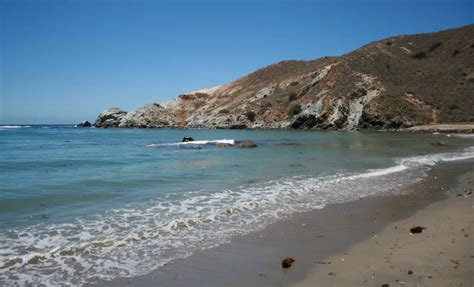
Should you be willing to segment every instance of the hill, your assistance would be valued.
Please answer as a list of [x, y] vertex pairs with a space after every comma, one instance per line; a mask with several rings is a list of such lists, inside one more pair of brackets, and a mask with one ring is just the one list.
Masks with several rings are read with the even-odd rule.
[[184, 94], [171, 101], [151, 104], [127, 113], [117, 108], [106, 110], [99, 115], [95, 123], [96, 127], [140, 127], [220, 128], [305, 129], [396, 129], [420, 125], [474, 122], [474, 24], [463, 27], [434, 33], [396, 36], [371, 43], [341, 57], [326, 57], [310, 61], [284, 61], [268, 66], [227, 84]]

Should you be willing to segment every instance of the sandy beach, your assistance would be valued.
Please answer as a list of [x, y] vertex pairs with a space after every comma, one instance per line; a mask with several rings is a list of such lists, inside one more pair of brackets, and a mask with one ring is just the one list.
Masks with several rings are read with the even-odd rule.
[[[412, 216], [389, 225], [380, 232], [361, 242], [356, 244], [343, 253], [317, 261], [314, 267], [306, 278], [290, 286], [465, 286], [474, 286], [474, 202], [472, 196], [474, 185], [474, 171], [459, 177], [459, 184], [446, 192], [446, 198], [430, 205], [426, 208], [418, 211]], [[422, 232], [414, 234], [410, 232], [410, 228], [415, 226], [427, 227]]]
[[[196, 253], [187, 258], [178, 260], [143, 276], [98, 282], [100, 286], [386, 286], [472, 286], [474, 269], [473, 264], [473, 198], [470, 193], [474, 187], [474, 161], [467, 161], [440, 164], [431, 170], [425, 179], [407, 189], [403, 195], [370, 197], [353, 202], [330, 205], [324, 208], [298, 214], [270, 225], [264, 230], [232, 239], [229, 243]], [[296, 261], [291, 268], [283, 269], [280, 262], [287, 256], [292, 256]], [[417, 224], [425, 228], [421, 234], [410, 234], [409, 229]]]

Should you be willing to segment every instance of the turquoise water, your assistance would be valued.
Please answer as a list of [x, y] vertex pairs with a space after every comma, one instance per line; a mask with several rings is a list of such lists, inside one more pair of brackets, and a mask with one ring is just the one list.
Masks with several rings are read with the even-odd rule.
[[[138, 276], [177, 258], [183, 258], [199, 250], [222, 244], [234, 236], [260, 229], [274, 221], [298, 211], [320, 208], [329, 203], [353, 200], [370, 195], [397, 194], [405, 186], [422, 179], [429, 168], [437, 163], [474, 157], [473, 138], [426, 134], [388, 133], [276, 131], [121, 129], [82, 129], [69, 126], [0, 126], [0, 285], [48, 284], [53, 285], [90, 283], [98, 279], [111, 279], [118, 276]], [[255, 149], [220, 148], [210, 144], [176, 145], [186, 135], [198, 140], [253, 140], [259, 145]], [[448, 145], [441, 147], [432, 146], [436, 141]]]

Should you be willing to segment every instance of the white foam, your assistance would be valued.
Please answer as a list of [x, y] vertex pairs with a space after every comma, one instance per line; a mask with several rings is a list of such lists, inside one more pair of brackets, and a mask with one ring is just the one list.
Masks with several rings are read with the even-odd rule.
[[0, 129], [18, 129], [25, 128], [29, 128], [32, 126], [28, 126], [24, 125], [26, 126], [12, 125], [0, 125]]
[[469, 147], [460, 152], [455, 152], [434, 154], [418, 156], [411, 157], [399, 160], [398, 162], [403, 165], [409, 167], [415, 168], [421, 166], [432, 166], [440, 162], [447, 162], [474, 158], [474, 147]]
[[408, 167], [401, 164], [390, 167], [381, 169], [377, 169], [369, 170], [368, 172], [352, 176], [348, 177], [351, 179], [367, 178], [371, 177], [375, 177], [403, 171], [407, 169], [408, 169]]
[[[77, 218], [71, 223], [40, 225], [8, 230], [0, 235], [0, 284], [10, 282], [10, 276], [17, 277], [18, 285], [36, 284], [49, 286], [69, 284], [80, 285], [93, 282], [98, 278], [109, 280], [118, 277], [143, 275], [154, 269], [178, 258], [184, 258], [199, 250], [210, 248], [229, 241], [232, 236], [245, 234], [262, 228], [280, 218], [294, 213], [323, 207], [327, 204], [354, 200], [371, 195], [397, 194], [403, 192], [405, 187], [422, 179], [429, 168], [438, 162], [474, 158], [474, 147], [458, 152], [418, 156], [400, 159], [392, 166], [355, 173], [342, 173], [319, 177], [297, 176], [218, 191], [204, 190], [182, 193], [169, 193], [151, 202], [131, 205], [125, 208], [108, 210], [100, 214]], [[33, 258], [40, 258], [36, 264], [27, 264]], [[19, 262], [13, 264], [16, 258]]]
[[221, 139], [219, 140], [201, 140], [185, 142], [170, 143], [158, 144], [150, 144], [145, 146], [149, 147], [153, 147], [170, 146], [185, 146], [190, 145], [192, 146], [197, 145], [195, 146], [204, 145], [208, 145], [225, 144], [229, 144], [234, 145], [236, 140], [232, 139]]

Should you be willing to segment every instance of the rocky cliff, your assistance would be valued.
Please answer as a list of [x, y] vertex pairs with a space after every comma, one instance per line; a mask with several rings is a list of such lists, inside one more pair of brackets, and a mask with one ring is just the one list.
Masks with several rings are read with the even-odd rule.
[[140, 127], [229, 128], [283, 128], [306, 129], [394, 129], [426, 124], [465, 122], [474, 122], [474, 25], [435, 33], [393, 37], [372, 43], [340, 57], [327, 57], [309, 61], [284, 61], [258, 70], [248, 75], [224, 85], [183, 94], [171, 101], [151, 104], [128, 113], [116, 108], [106, 110], [99, 115], [95, 123], [96, 127]]

